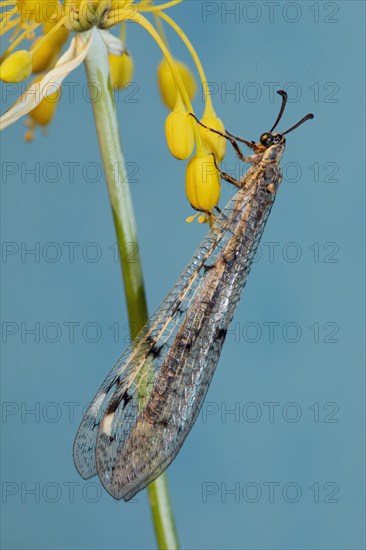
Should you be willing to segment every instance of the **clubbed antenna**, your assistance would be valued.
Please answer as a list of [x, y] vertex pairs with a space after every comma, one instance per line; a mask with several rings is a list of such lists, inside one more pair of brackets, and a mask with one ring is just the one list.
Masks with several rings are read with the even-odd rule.
[[282, 136], [283, 135], [287, 134], [295, 129], [308, 120], [310, 120], [314, 118], [314, 114], [310, 113], [309, 113], [293, 126], [284, 132], [282, 132]]
[[269, 132], [270, 134], [275, 129], [281, 119], [285, 109], [288, 97], [287, 93], [283, 90], [280, 90], [276, 92], [282, 97], [282, 102], [281, 106], [280, 111], [276, 120], [273, 126]]

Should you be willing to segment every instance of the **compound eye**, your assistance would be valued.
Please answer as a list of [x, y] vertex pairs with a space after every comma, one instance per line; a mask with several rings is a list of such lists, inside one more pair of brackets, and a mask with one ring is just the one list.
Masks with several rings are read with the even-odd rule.
[[268, 133], [265, 133], [261, 135], [260, 139], [260, 143], [265, 146], [270, 146], [273, 142], [273, 135]]

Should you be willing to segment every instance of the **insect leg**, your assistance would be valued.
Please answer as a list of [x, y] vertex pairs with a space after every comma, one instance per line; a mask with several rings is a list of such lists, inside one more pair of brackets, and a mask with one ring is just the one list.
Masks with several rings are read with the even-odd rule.
[[[216, 205], [215, 210], [219, 213], [219, 217], [212, 211], [203, 211], [204, 214], [211, 220], [213, 224], [216, 224], [222, 228], [222, 229], [230, 231], [230, 233], [232, 233], [231, 231], [227, 229], [225, 223], [223, 222], [227, 222], [228, 218], [224, 216], [222, 210], [218, 207]], [[224, 219], [219, 219], [222, 217]]]
[[243, 153], [235, 140], [231, 135], [227, 133], [225, 134], [215, 129], [209, 127], [200, 122], [194, 114], [190, 113], [199, 125], [212, 132], [217, 134], [226, 139], [230, 142], [240, 160], [244, 162], [250, 163], [250, 157], [245, 157]]
[[228, 218], [221, 209], [217, 206], [215, 206], [215, 210], [218, 212], [219, 216], [225, 220], [226, 222], [228, 219]]
[[256, 152], [257, 152], [257, 145], [252, 141], [250, 142], [231, 133], [227, 130], [225, 130], [227, 135], [228, 136], [246, 145], [251, 149]]
[[222, 170], [218, 165], [216, 161], [215, 155], [212, 152], [212, 154], [214, 158], [214, 162], [215, 166], [223, 179], [234, 185], [234, 186], [238, 188], [242, 188], [242, 186], [241, 182], [237, 180], [233, 177], [227, 173]]

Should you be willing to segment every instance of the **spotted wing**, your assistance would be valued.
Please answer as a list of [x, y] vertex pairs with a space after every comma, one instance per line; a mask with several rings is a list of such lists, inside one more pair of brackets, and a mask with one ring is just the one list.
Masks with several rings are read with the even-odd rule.
[[202, 268], [210, 257], [218, 253], [219, 245], [225, 235], [225, 222], [204, 239], [193, 258], [170, 293], [133, 342], [120, 357], [102, 384], [86, 412], [75, 437], [73, 452], [75, 465], [82, 478], [87, 479], [97, 474], [96, 455], [96, 446], [98, 431], [102, 423], [107, 434], [110, 428], [111, 435], [118, 425], [118, 432], [109, 450], [109, 456], [122, 447], [144, 406], [143, 393], [148, 394], [153, 386], [154, 382], [160, 371], [166, 354], [189, 307], [190, 301], [204, 281], [205, 273]]
[[273, 202], [273, 197], [266, 191], [247, 203], [244, 199], [236, 215], [231, 216], [230, 227], [221, 241], [222, 249], [213, 253], [207, 258], [197, 285], [192, 285], [192, 291], [187, 299], [181, 302], [180, 317], [176, 316], [176, 325], [163, 345], [169, 344], [166, 353], [159, 355], [159, 347], [155, 349], [150, 359], [152, 366], [156, 361], [159, 366], [158, 375], [151, 375], [150, 364], [139, 371], [139, 375], [129, 382], [127, 390], [118, 391], [106, 412], [99, 428], [96, 446], [96, 456], [97, 472], [104, 487], [115, 498], [128, 500], [159, 476], [174, 459], [197, 418], [217, 365], [228, 327], [232, 319], [250, 270], [253, 258]]

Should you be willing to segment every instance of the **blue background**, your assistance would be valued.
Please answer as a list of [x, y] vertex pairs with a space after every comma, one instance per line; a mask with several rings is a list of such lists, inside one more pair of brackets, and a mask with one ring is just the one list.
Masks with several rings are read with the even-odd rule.
[[[200, 417], [168, 474], [181, 548], [300, 549], [364, 549], [364, 345], [364, 75], [364, 2], [273, 2], [274, 18], [271, 22], [268, 2], [188, 2], [169, 11], [193, 39], [213, 87], [215, 108], [229, 130], [252, 140], [271, 127], [280, 104], [268, 91], [287, 87], [291, 99], [280, 127], [283, 131], [311, 110], [316, 118], [288, 136], [284, 181], [263, 238], [260, 256], [255, 264]], [[128, 341], [128, 328], [119, 267], [113, 256], [115, 237], [105, 184], [100, 173], [100, 156], [82, 67], [67, 80], [75, 85], [75, 98], [66, 87], [47, 138], [38, 133], [33, 144], [24, 143], [22, 121], [2, 134], [2, 241], [8, 254], [3, 255], [2, 323], [3, 335], [2, 391], [2, 545], [7, 549], [155, 548], [155, 543], [145, 491], [128, 504], [118, 503], [101, 490], [96, 479], [85, 482], [76, 474], [72, 460], [72, 443], [84, 407]], [[127, 41], [135, 61], [135, 85], [119, 95], [117, 107], [126, 161], [134, 175], [131, 182], [150, 313], [160, 304], [197, 246], [206, 228], [184, 222], [191, 211], [184, 194], [184, 164], [171, 158], [163, 138], [166, 111], [158, 96], [155, 74], [161, 52], [144, 31], [131, 24]], [[177, 57], [191, 63], [180, 42], [168, 32], [170, 46]], [[224, 162], [227, 170], [239, 167], [231, 151]], [[39, 247], [39, 258], [21, 253], [22, 248]], [[75, 242], [75, 261], [70, 262], [66, 242]], [[40, 340], [24, 331], [38, 323]], [[234, 191], [224, 184], [222, 206]], [[73, 342], [66, 323], [76, 322]], [[75, 178], [69, 178], [69, 162], [75, 163]], [[110, 327], [119, 322], [118, 342]], [[277, 323], [271, 340], [268, 324]], [[199, 96], [195, 103], [198, 114], [203, 104]], [[33, 167], [40, 175], [25, 173]], [[273, 498], [268, 492], [273, 481]], [[271, 402], [275, 416], [269, 416]], [[226, 14], [230, 7], [237, 15]]]

